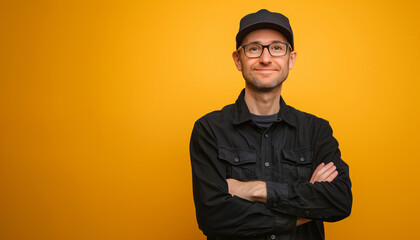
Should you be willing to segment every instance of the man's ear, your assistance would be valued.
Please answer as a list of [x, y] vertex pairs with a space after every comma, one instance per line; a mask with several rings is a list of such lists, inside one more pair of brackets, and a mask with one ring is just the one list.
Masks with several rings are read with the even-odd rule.
[[293, 51], [290, 53], [289, 64], [289, 70], [292, 69], [296, 60], [297, 54], [295, 51]]
[[241, 71], [242, 71], [242, 65], [240, 61], [239, 51], [238, 53], [238, 51], [234, 51], [232, 54], [233, 59], [238, 70]]

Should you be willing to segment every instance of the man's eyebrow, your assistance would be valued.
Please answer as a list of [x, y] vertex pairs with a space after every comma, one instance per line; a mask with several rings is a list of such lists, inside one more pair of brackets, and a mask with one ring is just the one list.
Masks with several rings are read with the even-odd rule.
[[[262, 44], [262, 43], [258, 41], [254, 41], [249, 43], [248, 43], [245, 45], [252, 44]], [[274, 40], [270, 43], [268, 44], [275, 43], [285, 43], [282, 41], [278, 40]]]

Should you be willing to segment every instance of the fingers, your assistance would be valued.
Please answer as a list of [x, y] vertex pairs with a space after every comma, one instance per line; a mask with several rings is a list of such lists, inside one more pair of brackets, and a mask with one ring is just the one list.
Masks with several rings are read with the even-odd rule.
[[332, 167], [334, 166], [332, 162], [331, 162], [327, 164], [322, 163], [316, 168], [312, 176], [311, 183], [313, 183], [317, 181], [322, 181], [323, 178], [321, 178], [322, 175]]
[[326, 170], [325, 171], [325, 172], [321, 174], [318, 180], [319, 181], [326, 181], [330, 175], [336, 171], [336, 166], [332, 165], [331, 167]]
[[336, 171], [334, 171], [330, 176], [329, 175], [325, 181], [330, 182], [332, 181], [338, 176], [338, 172]]
[[325, 163], [322, 163], [318, 165], [313, 174], [311, 177], [310, 182], [313, 183], [314, 183], [316, 179], [315, 180], [316, 176], [316, 172], [317, 174], [325, 165]]
[[311, 178], [310, 183], [319, 182], [325, 181], [330, 182], [336, 178], [338, 174], [338, 172], [337, 172], [333, 162], [331, 162], [327, 164], [322, 163], [316, 168]]
[[332, 163], [334, 162], [331, 162], [327, 164], [319, 170], [318, 175], [318, 180], [320, 177], [321, 179], [323, 175], [328, 172], [331, 171], [332, 168], [335, 168], [334, 164]]

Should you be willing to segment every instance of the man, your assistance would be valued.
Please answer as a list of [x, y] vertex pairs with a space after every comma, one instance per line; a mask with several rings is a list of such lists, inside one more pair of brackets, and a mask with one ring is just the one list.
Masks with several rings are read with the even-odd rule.
[[286, 79], [296, 60], [292, 30], [288, 18], [278, 13], [261, 10], [242, 18], [239, 31], [236, 37], [237, 50], [233, 52], [233, 58], [237, 68], [242, 74], [245, 80], [245, 88], [239, 96], [235, 104], [229, 105], [218, 111], [207, 114], [196, 122], [191, 136], [190, 149], [193, 178], [193, 190], [198, 224], [200, 228], [209, 239], [325, 239], [323, 221], [338, 221], [350, 215], [352, 203], [352, 196], [348, 165], [342, 161], [338, 143], [332, 135], [332, 130], [328, 122], [313, 115], [299, 111], [286, 104], [281, 96], [282, 84]]

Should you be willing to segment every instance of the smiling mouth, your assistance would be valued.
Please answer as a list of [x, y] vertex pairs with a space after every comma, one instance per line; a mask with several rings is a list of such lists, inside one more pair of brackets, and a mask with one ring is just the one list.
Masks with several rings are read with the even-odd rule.
[[260, 73], [272, 73], [278, 70], [275, 69], [256, 69], [254, 70]]

